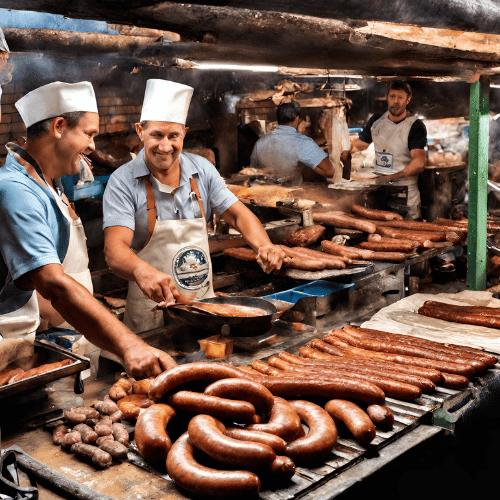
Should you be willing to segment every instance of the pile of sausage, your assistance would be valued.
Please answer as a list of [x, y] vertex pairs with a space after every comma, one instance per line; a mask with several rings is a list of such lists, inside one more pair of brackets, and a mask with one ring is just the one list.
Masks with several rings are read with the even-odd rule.
[[[49, 363], [38, 365], [38, 360], [37, 353], [30, 358], [18, 363], [15, 362], [5, 368], [4, 370], [0, 371], [0, 387], [9, 384], [46, 373], [62, 367], [66, 366], [75, 362], [73, 359], [67, 358], [57, 362]], [[33, 364], [37, 366], [29, 367]]]
[[53, 441], [66, 451], [72, 453], [81, 458], [92, 461], [98, 467], [108, 467], [113, 461], [126, 458], [128, 452], [129, 434], [126, 428], [120, 421], [123, 415], [115, 402], [108, 397], [103, 401], [97, 401], [91, 406], [74, 407], [64, 412], [65, 420], [56, 423], [53, 429]]
[[482, 306], [456, 305], [443, 302], [427, 300], [418, 310], [418, 313], [430, 317], [452, 322], [482, 326], [492, 328], [500, 328], [500, 308]]

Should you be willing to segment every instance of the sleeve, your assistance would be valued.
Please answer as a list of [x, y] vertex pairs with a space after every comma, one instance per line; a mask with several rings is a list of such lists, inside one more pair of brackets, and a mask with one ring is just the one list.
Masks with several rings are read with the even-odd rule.
[[305, 136], [300, 138], [300, 142], [297, 148], [297, 152], [298, 160], [304, 165], [312, 169], [313, 169], [327, 157], [327, 153], [318, 146], [313, 139]]
[[[132, 189], [122, 178], [123, 171], [119, 169], [112, 174], [107, 183], [103, 197], [103, 229], [114, 226], [123, 226], [135, 231], [135, 204]], [[137, 182], [133, 184], [137, 187]]]
[[360, 140], [368, 144], [372, 144], [372, 139], [371, 130], [373, 123], [383, 115], [381, 114], [374, 114], [369, 120], [363, 129], [363, 130], [358, 136]]
[[219, 215], [231, 207], [231, 206], [239, 200], [227, 187], [225, 182], [213, 164], [203, 158], [203, 171], [206, 176], [209, 205], [214, 213]]
[[415, 149], [424, 149], [427, 144], [427, 133], [425, 125], [421, 120], [416, 120], [413, 124], [410, 130], [408, 137], [408, 147], [410, 150]]
[[49, 217], [43, 202], [29, 187], [18, 183], [6, 183], [0, 190], [0, 223], [1, 239], [0, 248], [3, 260], [13, 279], [17, 279], [28, 272], [49, 264], [61, 264], [53, 236], [53, 231], [49, 224]]

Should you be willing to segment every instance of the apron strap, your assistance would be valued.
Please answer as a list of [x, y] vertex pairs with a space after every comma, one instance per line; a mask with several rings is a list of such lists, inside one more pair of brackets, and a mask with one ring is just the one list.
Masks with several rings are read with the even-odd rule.
[[153, 190], [152, 185], [146, 175], [144, 178], [146, 190], [147, 203], [148, 225], [148, 229], [147, 238], [145, 243], [141, 249], [145, 247], [149, 242], [153, 234], [156, 220], [156, 208]]
[[205, 214], [203, 205], [201, 199], [201, 195], [200, 195], [196, 180], [193, 176], [190, 179], [190, 183], [191, 189], [195, 194], [200, 207], [202, 217], [205, 221]]

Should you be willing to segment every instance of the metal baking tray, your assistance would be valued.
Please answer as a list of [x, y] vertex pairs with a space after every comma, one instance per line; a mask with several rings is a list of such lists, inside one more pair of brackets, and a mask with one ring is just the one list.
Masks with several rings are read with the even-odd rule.
[[35, 353], [42, 351], [47, 355], [46, 363], [50, 363], [60, 361], [66, 358], [74, 359], [74, 363], [58, 368], [42, 374], [31, 377], [0, 387], [0, 399], [22, 393], [53, 381], [82, 371], [90, 367], [90, 360], [83, 356], [74, 353], [60, 346], [44, 340], [39, 341], [35, 339], [34, 346]]

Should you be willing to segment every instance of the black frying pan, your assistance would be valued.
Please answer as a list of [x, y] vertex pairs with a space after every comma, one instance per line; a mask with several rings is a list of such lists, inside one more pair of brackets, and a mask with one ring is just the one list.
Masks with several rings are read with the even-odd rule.
[[[265, 299], [253, 297], [239, 297], [214, 297], [197, 301], [206, 303], [239, 305], [259, 308], [264, 310], [268, 313], [262, 316], [250, 317], [234, 317], [214, 315], [196, 310], [184, 308], [182, 304], [177, 304], [165, 308], [171, 317], [182, 320], [191, 325], [220, 335], [225, 324], [229, 326], [229, 335], [237, 337], [242, 336], [257, 336], [265, 333], [271, 329], [273, 322], [280, 314], [272, 303]], [[227, 334], [225, 330], [223, 333]]]

